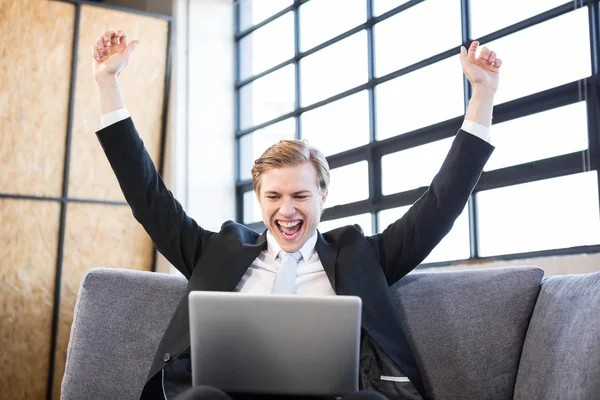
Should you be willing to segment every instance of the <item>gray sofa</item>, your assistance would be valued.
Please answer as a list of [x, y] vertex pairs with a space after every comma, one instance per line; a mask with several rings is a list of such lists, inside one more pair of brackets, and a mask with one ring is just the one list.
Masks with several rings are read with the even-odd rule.
[[[398, 311], [419, 364], [428, 394], [433, 399], [528, 399], [600, 399], [600, 273], [543, 278], [543, 271], [535, 266], [432, 273], [413, 272], [391, 288]], [[138, 399], [154, 352], [170, 317], [184, 292], [186, 281], [181, 277], [163, 274], [109, 269], [93, 269], [83, 278], [76, 306], [62, 387], [62, 399]]]

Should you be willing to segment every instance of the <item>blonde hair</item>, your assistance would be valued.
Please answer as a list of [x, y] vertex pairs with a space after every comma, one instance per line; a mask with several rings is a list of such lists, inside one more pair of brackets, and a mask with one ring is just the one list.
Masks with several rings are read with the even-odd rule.
[[262, 174], [272, 169], [297, 166], [306, 162], [311, 162], [315, 169], [317, 174], [317, 182], [322, 194], [327, 191], [330, 181], [329, 166], [324, 155], [320, 151], [313, 147], [305, 140], [282, 140], [267, 149], [254, 163], [251, 171], [253, 187], [257, 193], [260, 193], [261, 178]]

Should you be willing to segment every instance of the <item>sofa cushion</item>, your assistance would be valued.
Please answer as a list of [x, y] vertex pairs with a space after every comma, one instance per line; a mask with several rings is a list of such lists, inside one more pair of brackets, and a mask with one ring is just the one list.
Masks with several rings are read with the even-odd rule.
[[164, 274], [117, 269], [102, 269], [91, 269], [82, 281], [75, 310], [67, 356], [65, 373], [63, 378], [61, 400], [78, 399], [106, 399], [139, 400], [153, 357], [163, 333], [179, 301], [184, 293], [187, 281], [183, 277]]
[[452, 399], [512, 399], [522, 346], [544, 271], [536, 267], [513, 267], [478, 270], [422, 273], [416, 272], [409, 274], [392, 287], [392, 293], [410, 345], [415, 355], [428, 395], [435, 400]]
[[543, 281], [524, 344], [515, 390], [515, 399], [591, 399], [600, 397], [600, 272], [587, 275], [571, 275], [551, 277]]

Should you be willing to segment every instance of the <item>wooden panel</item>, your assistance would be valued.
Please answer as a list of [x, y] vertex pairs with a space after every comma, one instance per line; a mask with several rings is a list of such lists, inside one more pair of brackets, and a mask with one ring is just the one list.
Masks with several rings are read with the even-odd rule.
[[64, 372], [64, 367], [74, 308], [81, 281], [85, 273], [92, 267], [100, 267], [151, 270], [153, 246], [151, 240], [141, 226], [133, 217], [129, 207], [91, 204], [72, 203], [68, 206], [65, 238], [61, 289], [60, 314], [53, 398], [57, 400], [60, 398], [60, 386]]
[[168, 24], [165, 20], [91, 6], [83, 6], [81, 15], [76, 90], [75, 98], [76, 102], [69, 183], [69, 195], [73, 197], [107, 200], [124, 200], [117, 182], [98, 142], [95, 133], [100, 127], [101, 112], [97, 85], [92, 75], [91, 66], [91, 48], [100, 34], [107, 30], [124, 30], [130, 40], [138, 39], [140, 43], [125, 70], [120, 74], [119, 81], [127, 107], [132, 116], [153, 160], [158, 163], [160, 145]]
[[0, 70], [2, 74], [0, 82], [0, 163], [2, 170], [0, 177], [0, 192], [52, 196], [62, 195], [63, 171], [68, 113], [75, 8], [73, 4], [42, 0], [0, 0]]
[[0, 352], [0, 386], [2, 393], [0, 397], [8, 399], [45, 399], [49, 363], [55, 275], [58, 241], [60, 210], [60, 203], [40, 201], [0, 199], [0, 280], [0, 340], [2, 350]]

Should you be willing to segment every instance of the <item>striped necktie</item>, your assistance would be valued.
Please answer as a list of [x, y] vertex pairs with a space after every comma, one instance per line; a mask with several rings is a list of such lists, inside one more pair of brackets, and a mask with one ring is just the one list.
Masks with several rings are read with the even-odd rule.
[[292, 253], [288, 253], [282, 252], [282, 261], [274, 282], [272, 289], [272, 294], [295, 294], [296, 290], [296, 273], [301, 254], [299, 251]]

